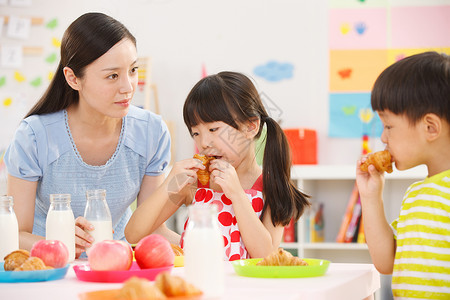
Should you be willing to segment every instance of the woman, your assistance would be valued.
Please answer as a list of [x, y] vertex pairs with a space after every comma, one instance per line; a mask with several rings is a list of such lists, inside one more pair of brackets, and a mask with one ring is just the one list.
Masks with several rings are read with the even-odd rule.
[[[34, 242], [45, 237], [45, 223], [49, 205], [49, 195], [59, 193], [71, 194], [72, 200], [71, 204], [76, 220], [75, 240], [77, 257], [88, 248], [93, 240], [87, 231], [93, 228], [83, 215], [86, 202], [85, 193], [88, 189], [106, 189], [108, 205], [111, 211], [115, 239], [124, 239], [124, 228], [131, 215], [130, 204], [137, 198], [138, 205], [160, 185], [164, 177], [163, 172], [170, 160], [170, 138], [168, 130], [161, 117], [130, 105], [138, 81], [136, 39], [119, 21], [100, 13], [88, 13], [81, 16], [70, 25], [64, 34], [61, 46], [61, 59], [54, 78], [43, 96], [30, 111], [17, 130], [14, 138], [5, 155], [5, 161], [8, 171], [8, 194], [14, 197], [14, 208], [19, 223], [20, 249], [30, 249]], [[178, 244], [179, 236], [162, 225], [159, 232]]]

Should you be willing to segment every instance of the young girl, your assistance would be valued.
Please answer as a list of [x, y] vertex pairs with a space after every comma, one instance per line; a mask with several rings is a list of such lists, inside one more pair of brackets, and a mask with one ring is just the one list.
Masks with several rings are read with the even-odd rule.
[[[305, 207], [309, 205], [306, 195], [299, 191], [290, 180], [290, 155], [287, 140], [280, 126], [268, 115], [252, 82], [243, 74], [231, 72], [222, 72], [203, 79], [194, 86], [186, 100], [183, 113], [185, 123], [200, 153], [216, 158], [210, 162], [209, 170], [211, 174], [209, 187], [199, 187], [192, 193], [192, 183], [197, 188], [197, 171], [206, 169], [199, 160], [193, 158], [175, 163], [172, 170], [161, 187], [136, 210], [126, 228], [125, 233], [128, 241], [133, 242], [152, 232], [170, 216], [181, 204], [196, 205], [201, 202], [217, 204], [219, 209], [218, 219], [224, 238], [224, 249], [226, 258], [230, 260], [253, 257], [265, 257], [278, 247], [281, 240], [284, 226], [292, 219], [297, 220], [302, 214]], [[255, 158], [255, 140], [260, 136], [264, 123], [267, 127], [267, 138], [262, 171]]]

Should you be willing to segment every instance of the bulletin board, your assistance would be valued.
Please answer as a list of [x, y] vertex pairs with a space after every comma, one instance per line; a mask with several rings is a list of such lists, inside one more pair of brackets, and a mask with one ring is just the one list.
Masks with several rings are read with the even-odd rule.
[[331, 0], [329, 14], [329, 137], [343, 138], [359, 138], [365, 135], [379, 137], [382, 132], [382, 125], [377, 115], [371, 110], [370, 101], [370, 92], [377, 77], [386, 67], [403, 58], [415, 54], [432, 50], [450, 54], [450, 6], [443, 1], [402, 1], [398, 0], [370, 1]]
[[[43, 17], [34, 15], [4, 15], [0, 14], [0, 131], [0, 158], [14, 133], [15, 129], [32, 105], [43, 92], [52, 78], [59, 59], [59, 53], [61, 32], [57, 30], [59, 26], [57, 18], [44, 19]], [[31, 5], [31, 1], [10, 1], [10, 6], [24, 9]], [[36, 67], [30, 68], [25, 67], [30, 63]]]

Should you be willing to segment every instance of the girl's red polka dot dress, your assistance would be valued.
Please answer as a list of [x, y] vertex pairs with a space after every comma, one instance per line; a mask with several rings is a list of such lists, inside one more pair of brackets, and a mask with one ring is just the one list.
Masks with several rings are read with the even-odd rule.
[[[199, 187], [196, 192], [193, 203], [190, 205], [209, 205], [213, 204], [217, 205], [219, 226], [223, 236], [224, 242], [224, 258], [231, 261], [234, 260], [250, 258], [248, 253], [243, 243], [239, 230], [231, 200], [226, 197], [224, 193], [215, 191], [207, 187]], [[261, 216], [262, 210], [264, 205], [264, 201], [262, 195], [262, 174], [256, 181], [251, 189], [245, 191], [258, 218]], [[181, 236], [180, 244], [183, 249], [184, 246], [184, 236], [185, 232], [183, 232]], [[185, 231], [189, 219], [188, 217], [184, 225], [184, 229]]]

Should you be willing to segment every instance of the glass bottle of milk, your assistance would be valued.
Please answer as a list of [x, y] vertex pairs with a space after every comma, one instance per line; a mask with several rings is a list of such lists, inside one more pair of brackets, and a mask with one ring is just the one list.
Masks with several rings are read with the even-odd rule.
[[0, 262], [2, 262], [5, 256], [14, 251], [19, 249], [19, 237], [18, 224], [16, 216], [13, 209], [13, 196], [0, 196]]
[[[102, 189], [97, 189], [95, 190], [87, 190], [86, 195], [87, 201], [84, 214], [84, 217], [93, 225], [94, 229], [88, 232], [94, 239], [93, 245], [94, 244], [104, 240], [112, 240], [113, 238], [112, 220], [110, 212], [108, 205], [106, 201], [106, 190]], [[86, 250], [88, 256], [91, 247]]]
[[71, 194], [50, 194], [50, 206], [46, 220], [46, 240], [58, 240], [62, 242], [67, 246], [69, 253], [69, 263], [75, 260], [75, 221], [73, 212], [70, 205], [71, 199]]
[[186, 229], [184, 240], [184, 257], [185, 274], [191, 283], [202, 290], [206, 297], [221, 297], [224, 292], [224, 244], [222, 235], [218, 226], [217, 213], [217, 207], [214, 205], [190, 205], [188, 209], [189, 220]]

